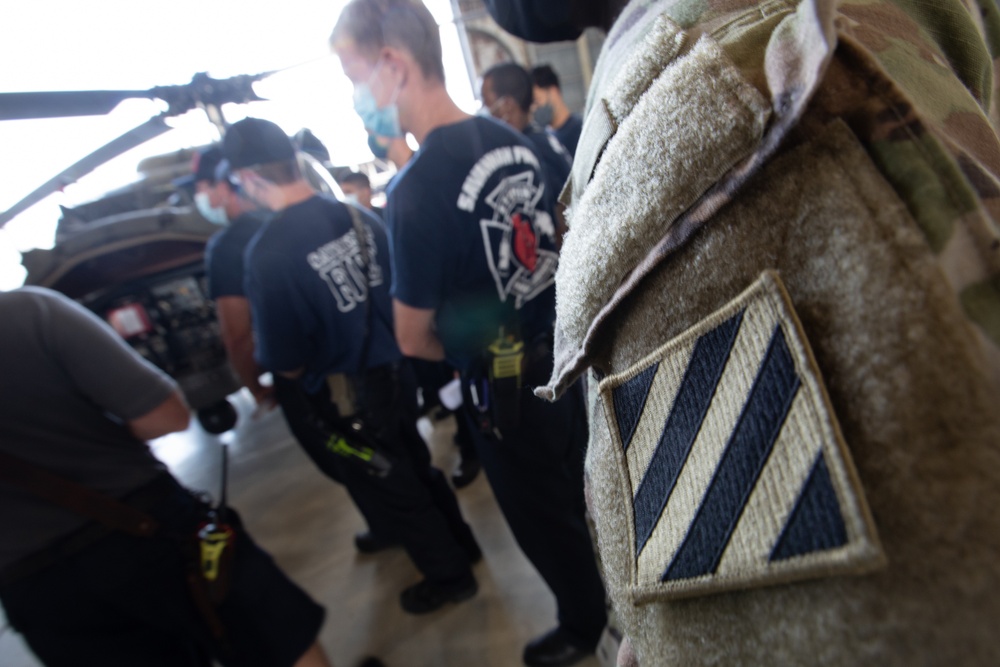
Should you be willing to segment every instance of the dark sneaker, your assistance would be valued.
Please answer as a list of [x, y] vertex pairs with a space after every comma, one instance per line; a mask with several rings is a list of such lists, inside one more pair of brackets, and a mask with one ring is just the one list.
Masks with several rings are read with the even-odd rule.
[[478, 592], [478, 585], [474, 577], [470, 575], [466, 578], [453, 584], [440, 584], [424, 580], [404, 590], [400, 597], [402, 609], [407, 612], [413, 614], [425, 614], [436, 610], [448, 603], [457, 603], [473, 597]]
[[355, 534], [354, 541], [358, 551], [365, 554], [371, 554], [399, 546], [398, 544], [380, 539], [369, 531]]
[[465, 487], [473, 482], [480, 472], [481, 468], [481, 462], [477, 459], [470, 459], [468, 460], [462, 460], [456, 465], [451, 477], [452, 482], [455, 489], [460, 489]]
[[563, 667], [571, 665], [583, 660], [593, 653], [580, 648], [573, 644], [558, 627], [528, 643], [524, 650], [523, 661], [529, 667]]

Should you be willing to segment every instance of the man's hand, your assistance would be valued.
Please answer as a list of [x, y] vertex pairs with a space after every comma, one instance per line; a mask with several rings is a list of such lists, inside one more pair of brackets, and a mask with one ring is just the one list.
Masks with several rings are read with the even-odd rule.
[[257, 391], [251, 390], [253, 396], [257, 405], [257, 409], [255, 410], [255, 414], [272, 410], [277, 406], [277, 400], [274, 387], [269, 385], [262, 385], [258, 384]]
[[256, 406], [251, 415], [251, 419], [256, 419], [262, 415], [275, 409], [278, 405], [276, 394], [273, 386], [267, 385], [258, 385], [260, 391], [252, 391]]

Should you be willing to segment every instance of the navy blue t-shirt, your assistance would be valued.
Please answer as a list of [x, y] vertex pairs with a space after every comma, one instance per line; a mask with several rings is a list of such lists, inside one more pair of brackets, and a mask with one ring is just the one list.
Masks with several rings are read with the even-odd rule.
[[311, 394], [320, 390], [326, 375], [340, 372], [354, 373], [359, 370], [366, 326], [366, 302], [372, 294], [370, 320], [371, 341], [367, 354], [367, 368], [381, 365], [401, 359], [392, 329], [388, 240], [382, 223], [371, 213], [360, 212], [367, 231], [368, 255], [372, 265], [367, 277], [362, 252], [346, 205], [320, 194], [275, 214], [251, 242], [246, 251], [246, 292], [250, 298], [256, 341], [256, 359], [263, 368], [284, 373], [304, 367], [303, 384]]
[[582, 129], [582, 120], [578, 114], [571, 114], [565, 123], [557, 129], [552, 130], [556, 137], [569, 153], [571, 157], [575, 156], [576, 150]]
[[524, 130], [524, 134], [534, 146], [541, 160], [543, 170], [549, 190], [558, 196], [569, 177], [571, 171], [572, 159], [567, 151], [553, 134], [529, 124]]
[[244, 296], [244, 257], [245, 251], [252, 238], [260, 229], [269, 214], [262, 212], [248, 212], [237, 217], [224, 229], [213, 236], [206, 246], [205, 259], [207, 270], [209, 297], [215, 299], [224, 296]]
[[547, 186], [537, 153], [523, 135], [497, 120], [477, 117], [432, 130], [419, 150], [389, 186], [387, 216], [393, 251], [393, 296], [410, 307], [436, 310], [436, 326], [450, 363], [461, 369], [498, 336], [500, 326], [518, 327], [526, 340], [550, 329], [554, 320], [554, 277], [557, 265], [552, 208], [556, 194]]

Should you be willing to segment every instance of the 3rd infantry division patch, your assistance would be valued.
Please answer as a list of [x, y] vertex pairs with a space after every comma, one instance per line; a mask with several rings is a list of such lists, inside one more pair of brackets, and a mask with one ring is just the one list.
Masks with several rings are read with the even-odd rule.
[[789, 298], [776, 273], [767, 272], [735, 300], [622, 373], [605, 379], [600, 385], [622, 480], [631, 492], [630, 524], [634, 561], [631, 577], [635, 602], [762, 586], [791, 580], [868, 571], [884, 564], [884, 557], [867, 504], [814, 361]]

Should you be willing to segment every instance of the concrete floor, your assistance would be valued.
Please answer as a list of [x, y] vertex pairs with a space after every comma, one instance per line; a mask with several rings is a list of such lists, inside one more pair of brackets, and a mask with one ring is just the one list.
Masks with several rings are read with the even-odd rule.
[[[464, 515], [471, 525], [484, 552], [484, 560], [474, 568], [480, 588], [475, 598], [422, 617], [403, 613], [398, 602], [398, 592], [421, 577], [401, 549], [363, 557], [354, 549], [353, 536], [365, 526], [343, 488], [322, 476], [295, 444], [278, 412], [252, 417], [252, 402], [247, 394], [235, 396], [241, 422], [236, 430], [218, 438], [205, 434], [198, 426], [153, 442], [154, 451], [186, 486], [218, 494], [221, 442], [229, 444], [230, 503], [240, 511], [253, 536], [301, 586], [326, 607], [327, 616], [320, 640], [336, 667], [354, 667], [363, 656], [377, 655], [390, 667], [432, 667], [443, 666], [510, 667], [520, 665], [524, 643], [555, 626], [555, 604], [546, 586], [517, 547], [483, 475], [457, 493]], [[449, 473], [458, 454], [451, 442], [455, 423], [450, 419], [423, 425], [437, 465]], [[40, 665], [0, 617], [0, 665], [7, 667], [36, 667]], [[599, 667], [598, 659], [590, 658], [579, 667]]]

